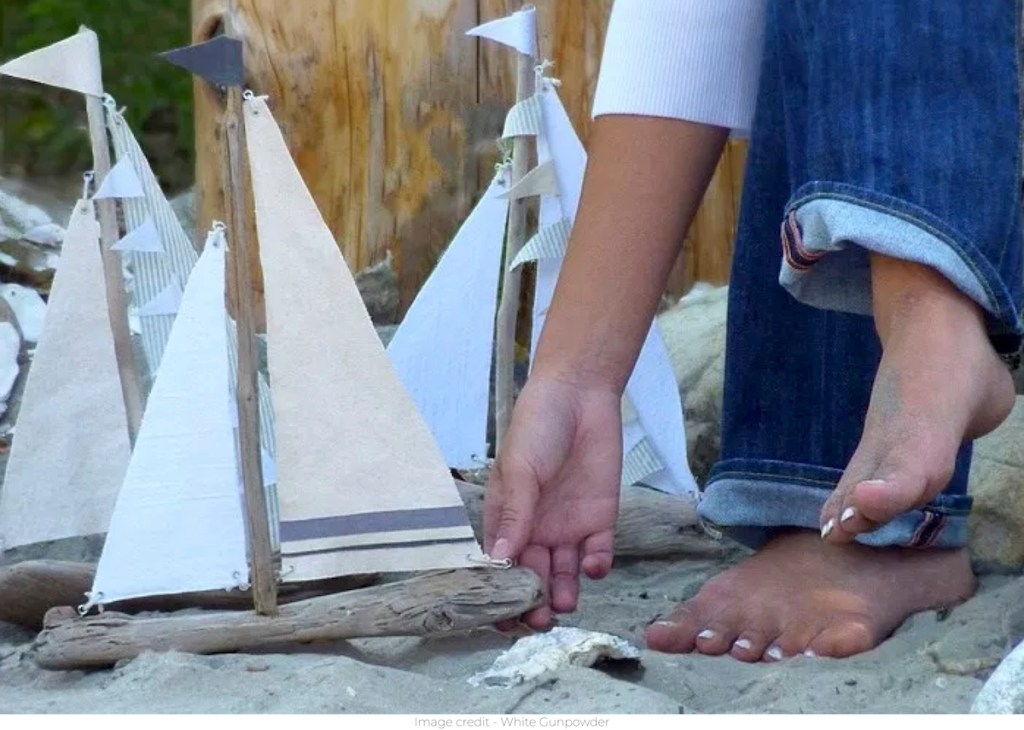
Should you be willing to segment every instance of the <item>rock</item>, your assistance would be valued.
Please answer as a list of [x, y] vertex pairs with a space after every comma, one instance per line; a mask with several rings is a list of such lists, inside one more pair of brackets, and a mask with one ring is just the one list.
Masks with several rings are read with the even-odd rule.
[[20, 369], [18, 361], [21, 348], [21, 338], [15, 325], [8, 321], [0, 322], [0, 417], [6, 413], [8, 399], [20, 373]]
[[41, 296], [35, 290], [16, 284], [5, 284], [0, 287], [0, 297], [14, 313], [18, 327], [24, 340], [28, 343], [36, 343], [41, 333], [46, 311], [46, 305]]
[[377, 326], [397, 323], [399, 317], [400, 297], [397, 277], [391, 265], [390, 251], [384, 260], [360, 271], [355, 278], [360, 293], [373, 322]]
[[1019, 570], [1024, 564], [1024, 445], [1024, 397], [1018, 395], [1014, 408], [1006, 422], [994, 431], [976, 442], [970, 478], [970, 492], [975, 500], [969, 524], [969, 543], [972, 555], [978, 567], [991, 570]]
[[674, 306], [659, 316], [657, 321], [682, 393], [686, 423], [688, 456], [692, 471], [699, 483], [703, 482], [720, 453], [725, 347], [725, 328], [728, 288], [698, 284]]
[[971, 708], [971, 714], [1024, 714], [1024, 643], [1021, 643], [1002, 661], [980, 691]]

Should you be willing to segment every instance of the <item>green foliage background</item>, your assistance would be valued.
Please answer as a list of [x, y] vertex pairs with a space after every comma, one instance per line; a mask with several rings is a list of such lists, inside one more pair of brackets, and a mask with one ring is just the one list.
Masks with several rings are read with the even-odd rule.
[[[127, 117], [166, 189], [175, 190], [188, 185], [192, 177], [193, 135], [191, 79], [188, 74], [155, 58], [155, 53], [190, 43], [190, 0], [0, 0], [0, 59], [6, 60], [70, 36], [83, 24], [96, 31], [100, 40], [105, 88], [126, 111]], [[79, 95], [0, 77], [0, 174], [45, 177], [75, 175], [89, 168], [91, 159], [85, 128], [84, 105]]]

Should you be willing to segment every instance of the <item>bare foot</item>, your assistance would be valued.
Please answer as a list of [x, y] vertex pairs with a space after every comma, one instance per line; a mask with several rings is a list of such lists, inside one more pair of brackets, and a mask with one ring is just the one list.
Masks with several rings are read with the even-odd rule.
[[1015, 402], [1012, 376], [988, 341], [980, 308], [929, 267], [875, 255], [872, 259], [873, 302], [876, 326], [883, 345], [883, 357], [875, 381], [862, 439], [843, 476], [821, 513], [822, 536], [832, 543], [845, 543], [913, 508], [922, 507], [949, 484], [960, 443], [988, 433], [1006, 418]]
[[777, 537], [750, 559], [707, 582], [694, 598], [680, 605], [670, 617], [651, 624], [646, 631], [646, 642], [651, 649], [677, 653], [696, 651], [713, 656], [728, 653], [743, 661], [773, 661], [801, 654], [841, 658], [865, 651], [879, 644], [914, 612], [959, 604], [973, 593], [975, 583], [966, 550], [914, 550], [899, 548], [871, 548], [855, 543], [839, 545], [824, 544], [815, 532], [799, 530]]

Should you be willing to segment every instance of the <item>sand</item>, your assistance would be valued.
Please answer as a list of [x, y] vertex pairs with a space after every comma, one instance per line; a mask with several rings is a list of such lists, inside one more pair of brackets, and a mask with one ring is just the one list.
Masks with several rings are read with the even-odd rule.
[[[675, 656], [643, 651], [641, 669], [610, 674], [593, 669], [569, 668], [532, 684], [509, 689], [473, 688], [466, 680], [486, 667], [516, 639], [490, 630], [439, 639], [394, 638], [325, 643], [263, 653], [200, 657], [178, 653], [145, 655], [108, 671], [52, 672], [37, 669], [28, 655], [32, 633], [0, 624], [0, 711], [31, 713], [155, 712], [486, 713], [683, 713], [768, 712], [803, 713], [959, 713], [968, 711], [984, 680], [1010, 648], [1024, 637], [1024, 577], [991, 575], [983, 577], [976, 597], [946, 614], [928, 612], [911, 617], [888, 641], [872, 652], [845, 660], [794, 658], [775, 664], [747, 665], [727, 657]], [[725, 562], [645, 561], [618, 564], [609, 579], [585, 584], [579, 612], [562, 617], [561, 624], [614, 633], [638, 644], [645, 621], [694, 593], [705, 579], [725, 567]]]

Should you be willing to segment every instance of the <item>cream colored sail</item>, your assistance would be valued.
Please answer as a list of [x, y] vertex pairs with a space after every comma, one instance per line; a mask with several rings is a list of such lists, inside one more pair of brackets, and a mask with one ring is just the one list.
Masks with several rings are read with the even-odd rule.
[[249, 97], [244, 114], [266, 300], [268, 327], [268, 353], [277, 435], [277, 463], [283, 581], [295, 581], [368, 571], [404, 571], [465, 566], [482, 557], [454, 483], [433, 438], [391, 365], [368, 316], [351, 273], [290, 156], [280, 131], [264, 99]]
[[238, 587], [248, 582], [244, 523], [235, 433], [229, 399], [229, 372], [225, 298], [225, 249], [223, 233], [215, 230], [194, 269], [184, 293], [146, 409], [116, 505], [89, 602], [103, 604], [128, 598]]
[[5, 548], [58, 539], [105, 532], [129, 458], [128, 430], [106, 299], [99, 243], [100, 232], [92, 201], [78, 201], [69, 223], [40, 339], [28, 378], [0, 500], [0, 539]]

